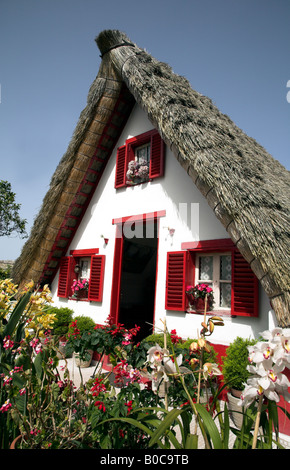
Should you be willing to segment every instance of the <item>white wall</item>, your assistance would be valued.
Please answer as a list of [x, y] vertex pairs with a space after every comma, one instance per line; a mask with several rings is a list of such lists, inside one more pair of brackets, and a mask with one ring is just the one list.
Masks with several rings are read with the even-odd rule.
[[[193, 184], [190, 178], [179, 164], [168, 148], [166, 149], [165, 170], [165, 176], [141, 185], [114, 190], [115, 175], [116, 149], [125, 143], [126, 139], [152, 129], [151, 124], [142, 110], [136, 105], [106, 167], [105, 171], [67, 253], [72, 249], [99, 248], [99, 253], [106, 255], [103, 301], [101, 304], [61, 299], [57, 297], [58, 274], [52, 285], [52, 292], [55, 305], [67, 306], [75, 311], [75, 315], [81, 314], [90, 316], [98, 323], [104, 323], [110, 312], [111, 289], [116, 226], [112, 224], [112, 219], [158, 211], [166, 210], [166, 216], [160, 218], [157, 283], [155, 313], [155, 324], [157, 328], [162, 328], [161, 320], [166, 317], [169, 330], [176, 329], [178, 334], [183, 337], [196, 337], [202, 320], [202, 316], [177, 312], [165, 312], [165, 295], [166, 257], [168, 251], [181, 250], [181, 242], [223, 238], [229, 238], [227, 233], [215, 216], [204, 198]], [[254, 337], [274, 323], [267, 298], [261, 287], [260, 292], [260, 302], [262, 314], [258, 319], [240, 318], [225, 318], [225, 327], [217, 327], [211, 341], [215, 343], [228, 344], [237, 336]], [[174, 235], [170, 237], [168, 228], [175, 229]], [[105, 245], [102, 236], [108, 238], [109, 242]]]

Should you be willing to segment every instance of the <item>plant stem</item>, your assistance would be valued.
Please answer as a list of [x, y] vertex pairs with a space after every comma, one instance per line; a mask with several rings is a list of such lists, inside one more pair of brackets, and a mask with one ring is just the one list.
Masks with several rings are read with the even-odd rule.
[[263, 395], [262, 393], [259, 397], [258, 407], [257, 414], [255, 422], [254, 434], [253, 438], [252, 449], [255, 449], [256, 447], [258, 434], [260, 421], [261, 412], [263, 400]]
[[[165, 401], [165, 409], [168, 410], [168, 398], [167, 387], [167, 383], [168, 382], [164, 381], [164, 385]], [[164, 324], [164, 348], [166, 351], [167, 347], [167, 331], [166, 324], [166, 320], [165, 318], [163, 322]]]

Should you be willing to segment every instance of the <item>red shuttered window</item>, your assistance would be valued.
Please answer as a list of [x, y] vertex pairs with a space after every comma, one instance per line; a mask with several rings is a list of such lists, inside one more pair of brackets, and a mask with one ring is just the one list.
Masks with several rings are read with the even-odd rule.
[[258, 317], [258, 280], [247, 262], [236, 248], [232, 255], [232, 292], [233, 292], [231, 304], [232, 315], [251, 316]]
[[73, 259], [74, 258], [68, 257], [64, 257], [61, 259], [60, 266], [59, 276], [58, 287], [58, 296], [61, 297], [65, 298], [69, 296], [70, 294], [69, 290], [70, 284], [70, 276], [72, 269], [71, 270]]
[[[231, 278], [229, 282], [231, 286], [231, 296], [229, 308], [224, 308], [219, 305], [220, 297], [220, 291], [218, 301], [214, 306], [213, 312], [227, 313], [233, 316], [258, 316], [258, 280], [247, 262], [229, 239], [223, 240], [211, 240], [203, 241], [193, 244], [183, 244], [183, 248], [187, 248], [187, 251], [173, 252], [169, 252], [167, 256], [167, 272], [165, 306], [167, 310], [186, 311], [188, 307], [188, 300], [185, 292], [188, 285], [194, 285], [199, 282], [196, 272], [200, 275], [198, 270], [200, 257], [205, 256], [209, 253], [209, 257], [223, 257], [225, 253], [231, 256]], [[208, 285], [211, 285], [211, 278]]]
[[[117, 150], [116, 169], [115, 180], [115, 188], [120, 188], [129, 185], [147, 181], [164, 175], [165, 144], [156, 129], [134, 137], [127, 140], [124, 146], [119, 147]], [[148, 173], [145, 177], [131, 179], [127, 173], [130, 166], [130, 162], [140, 163], [141, 159], [147, 161]]]
[[187, 285], [194, 279], [194, 266], [192, 254], [186, 251], [180, 251], [176, 252], [167, 252], [167, 268], [165, 309], [170, 310], [185, 311], [188, 306], [187, 299], [185, 293]]
[[88, 300], [91, 301], [102, 302], [103, 285], [104, 273], [105, 259], [105, 255], [95, 255], [97, 256], [92, 256], [91, 261], [90, 286], [89, 284]]
[[[60, 264], [58, 287], [58, 297], [71, 298], [73, 294], [72, 285], [74, 280], [79, 279], [87, 278], [89, 282], [89, 287], [87, 293], [83, 293], [79, 296], [73, 297], [77, 300], [83, 300], [101, 302], [102, 298], [104, 277], [105, 261], [105, 255], [96, 255], [98, 249], [88, 250], [75, 250], [71, 251], [71, 256], [62, 257]], [[82, 276], [78, 268], [77, 272], [75, 268], [83, 264], [87, 270], [87, 276]]]
[[171, 252], [167, 253], [167, 269], [166, 292], [166, 300], [165, 305], [166, 309], [170, 310], [185, 311], [186, 307], [186, 300], [184, 294], [185, 290], [186, 268], [187, 270], [186, 261], [186, 257], [187, 253], [181, 251], [179, 252]]
[[116, 171], [115, 178], [115, 188], [119, 188], [125, 186], [126, 170], [126, 146], [122, 146], [117, 149]]

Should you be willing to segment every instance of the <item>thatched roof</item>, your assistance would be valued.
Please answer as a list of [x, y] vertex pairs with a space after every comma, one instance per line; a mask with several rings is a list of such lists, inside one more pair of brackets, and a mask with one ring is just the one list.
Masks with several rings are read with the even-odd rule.
[[89, 92], [87, 105], [81, 114], [74, 134], [68, 148], [52, 178], [49, 190], [33, 226], [31, 234], [14, 266], [14, 278], [16, 282], [33, 279], [37, 282], [50, 282], [55, 274], [60, 258], [65, 252], [74, 234], [135, 101], [140, 105], [182, 166], [207, 200], [210, 206], [259, 279], [269, 297], [280, 326], [290, 326], [289, 232], [289, 172], [263, 148], [234, 124], [230, 119], [215, 107], [210, 99], [193, 90], [186, 79], [173, 73], [169, 66], [156, 60], [148, 53], [140, 48], [121, 32], [108, 30], [101, 33], [96, 39], [102, 58], [99, 72]]

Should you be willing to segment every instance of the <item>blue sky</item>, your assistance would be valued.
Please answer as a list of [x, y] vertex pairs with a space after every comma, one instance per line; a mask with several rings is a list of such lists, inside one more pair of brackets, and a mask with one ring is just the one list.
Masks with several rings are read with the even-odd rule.
[[[242, 130], [255, 139], [289, 170], [290, 128], [290, 102], [286, 101], [290, 88], [290, 30], [290, 0], [112, 0], [108, 2], [93, 0], [0, 0], [0, 83], [1, 87], [0, 120], [0, 141], [1, 179], [9, 181], [21, 207], [21, 217], [26, 218], [29, 232], [39, 210], [53, 174], [70, 141], [81, 111], [85, 106], [89, 87], [97, 75], [101, 59], [94, 39], [103, 29], [118, 29], [124, 31], [131, 39], [158, 59], [168, 63], [175, 73], [185, 76], [197, 91], [211, 98], [217, 107], [231, 118]], [[17, 237], [0, 237], [0, 260], [17, 259], [25, 242]]]

